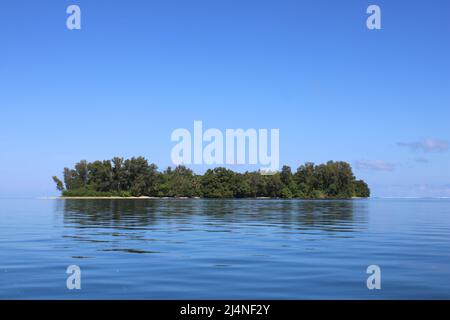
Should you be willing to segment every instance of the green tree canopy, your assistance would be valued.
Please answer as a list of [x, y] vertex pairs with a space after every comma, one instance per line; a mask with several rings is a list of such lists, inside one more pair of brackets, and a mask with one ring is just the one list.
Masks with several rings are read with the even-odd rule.
[[341, 161], [330, 161], [324, 164], [305, 163], [298, 168], [294, 174], [289, 166], [283, 166], [280, 172], [270, 175], [263, 175], [260, 171], [253, 172], [237, 173], [222, 167], [207, 170], [203, 175], [197, 175], [190, 169], [184, 166], [170, 167], [160, 173], [156, 164], [150, 164], [144, 157], [134, 157], [130, 159], [116, 157], [111, 160], [95, 161], [90, 163], [84, 160], [76, 163], [73, 169], [63, 168], [63, 182], [57, 176], [53, 177], [56, 187], [66, 196], [131, 196], [184, 197], [226, 198], [253, 198], [257, 197], [315, 199], [343, 199], [355, 197], [370, 197], [370, 190], [367, 184], [361, 180], [356, 180], [351, 167], [348, 163]]

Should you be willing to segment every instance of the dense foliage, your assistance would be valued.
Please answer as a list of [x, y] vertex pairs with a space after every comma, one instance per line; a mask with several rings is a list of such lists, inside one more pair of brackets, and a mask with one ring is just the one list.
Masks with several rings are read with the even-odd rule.
[[281, 171], [271, 175], [264, 175], [259, 172], [253, 172], [237, 173], [222, 167], [207, 170], [203, 175], [198, 175], [184, 166], [170, 167], [161, 173], [155, 164], [149, 164], [145, 158], [141, 157], [126, 159], [116, 157], [111, 160], [97, 161], [90, 163], [83, 161], [78, 162], [73, 169], [64, 168], [63, 177], [64, 182], [57, 177], [53, 177], [58, 190], [62, 191], [63, 196], [125, 196], [178, 197], [233, 198], [251, 198], [258, 197], [315, 199], [365, 197], [370, 197], [370, 190], [364, 181], [355, 179], [350, 165], [345, 162], [330, 161], [325, 164], [315, 165], [311, 163], [307, 163], [299, 167], [294, 174], [289, 166], [284, 166]]

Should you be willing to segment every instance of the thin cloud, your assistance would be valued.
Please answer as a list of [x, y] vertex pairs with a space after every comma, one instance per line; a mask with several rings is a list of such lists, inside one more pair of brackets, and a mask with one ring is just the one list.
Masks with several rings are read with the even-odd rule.
[[408, 148], [413, 151], [432, 152], [445, 152], [449, 150], [449, 145], [450, 147], [449, 141], [445, 140], [435, 139], [425, 139], [427, 140], [412, 142], [398, 142], [397, 145], [401, 147], [405, 147]]
[[428, 163], [429, 161], [428, 159], [420, 157], [416, 158], [413, 160], [418, 163]]
[[450, 184], [376, 184], [374, 183], [370, 185], [374, 195], [384, 197], [394, 197], [421, 198], [425, 197], [440, 198], [450, 198]]
[[360, 170], [383, 171], [391, 171], [395, 170], [395, 164], [389, 163], [382, 160], [359, 160], [355, 162], [356, 168]]

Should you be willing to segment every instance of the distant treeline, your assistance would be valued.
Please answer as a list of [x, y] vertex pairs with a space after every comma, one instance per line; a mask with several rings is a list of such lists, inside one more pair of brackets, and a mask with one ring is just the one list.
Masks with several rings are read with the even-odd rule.
[[252, 172], [238, 173], [222, 167], [207, 170], [203, 175], [199, 175], [184, 166], [170, 167], [161, 173], [155, 164], [149, 164], [145, 158], [141, 157], [126, 159], [116, 157], [111, 160], [97, 161], [90, 163], [84, 160], [77, 163], [73, 169], [64, 168], [63, 178], [64, 182], [54, 175], [53, 179], [62, 195], [67, 197], [88, 196], [92, 197], [101, 196], [119, 196], [182, 197], [227, 198], [251, 198], [260, 197], [283, 198], [320, 199], [343, 199], [355, 197], [370, 197], [370, 191], [366, 183], [361, 180], [356, 180], [351, 167], [348, 163], [339, 161], [330, 161], [325, 164], [316, 165], [312, 163], [301, 165], [294, 174], [289, 166], [283, 166], [282, 170], [272, 175], [264, 175], [259, 172]]

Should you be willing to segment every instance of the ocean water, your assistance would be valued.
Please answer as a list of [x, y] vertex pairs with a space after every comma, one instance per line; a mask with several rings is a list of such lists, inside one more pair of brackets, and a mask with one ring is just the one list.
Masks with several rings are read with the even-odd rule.
[[[7, 299], [450, 299], [450, 199], [378, 199], [337, 201], [263, 200], [83, 200], [0, 199], [0, 299]], [[381, 271], [381, 290], [369, 290], [366, 283], [368, 276], [366, 270], [369, 265], [378, 265]], [[69, 276], [66, 272], [69, 265], [79, 266], [81, 273], [81, 290], [69, 290], [65, 284]]]

